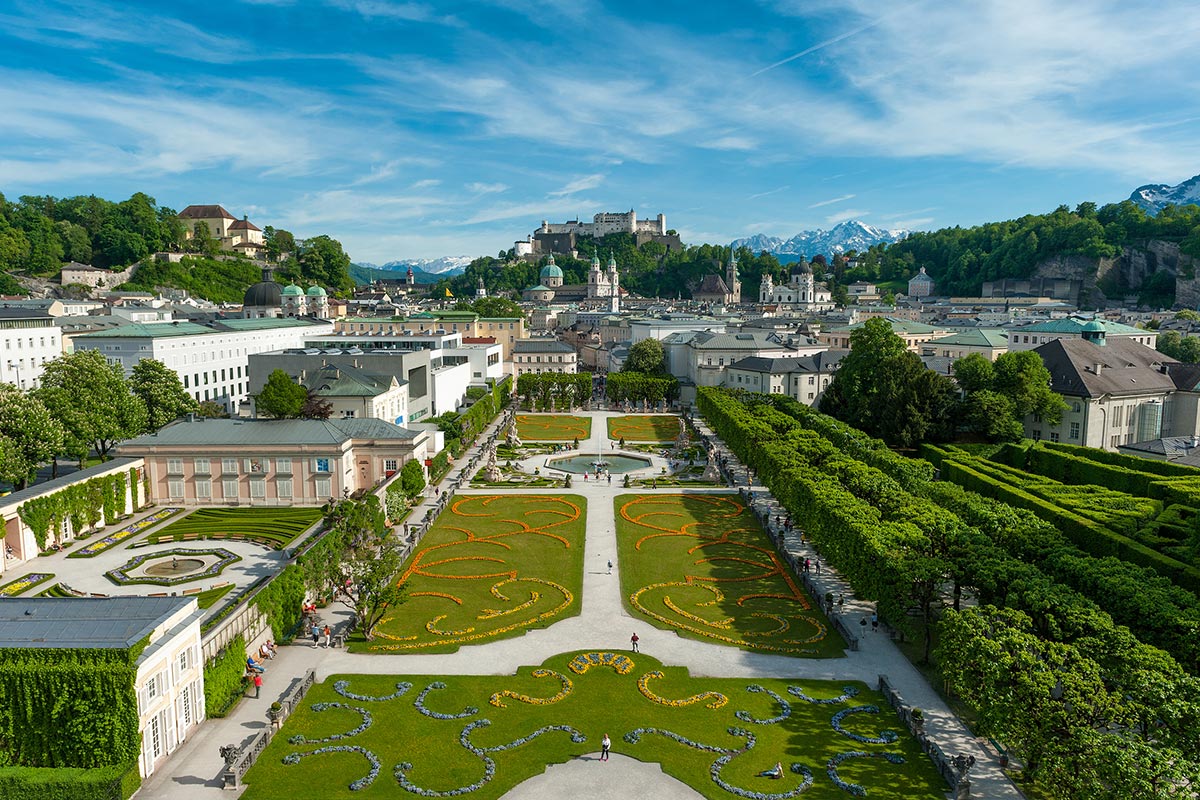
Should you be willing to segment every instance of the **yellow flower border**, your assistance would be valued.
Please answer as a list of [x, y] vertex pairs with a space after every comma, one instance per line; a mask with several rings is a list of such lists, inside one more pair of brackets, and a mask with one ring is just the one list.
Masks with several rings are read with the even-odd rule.
[[534, 669], [531, 675], [536, 678], [551, 676], [557, 677], [562, 685], [561, 690], [554, 696], [547, 698], [535, 698], [506, 689], [493, 694], [489, 701], [492, 706], [503, 708], [507, 707], [502, 698], [511, 698], [523, 703], [534, 705], [550, 705], [558, 702], [567, 697], [573, 689], [573, 682], [566, 676], [550, 669]]
[[568, 664], [569, 669], [576, 674], [585, 674], [592, 666], [600, 666], [611, 667], [620, 675], [630, 674], [636, 664], [627, 655], [611, 652], [601, 652], [597, 651], [577, 655]]
[[637, 683], [639, 691], [648, 699], [657, 704], [670, 707], [685, 707], [709, 700], [707, 707], [711, 709], [718, 709], [727, 704], [729, 698], [720, 692], [710, 691], [703, 692], [689, 697], [676, 700], [671, 700], [658, 695], [651, 690], [648, 685], [651, 678], [663, 678], [664, 674], [658, 669], [647, 673], [639, 678]]

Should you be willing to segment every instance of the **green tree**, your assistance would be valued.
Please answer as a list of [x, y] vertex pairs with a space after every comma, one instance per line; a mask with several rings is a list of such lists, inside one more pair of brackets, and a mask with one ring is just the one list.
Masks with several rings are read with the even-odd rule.
[[197, 412], [201, 417], [214, 419], [228, 417], [229, 415], [224, 407], [212, 400], [200, 401]]
[[48, 462], [63, 450], [64, 429], [37, 397], [9, 384], [0, 384], [0, 441], [5, 445], [0, 451], [0, 479], [11, 483], [18, 489], [24, 488], [40, 466]]
[[1051, 375], [1038, 354], [1032, 351], [1019, 351], [1004, 353], [996, 359], [995, 366], [994, 390], [1012, 400], [1018, 418], [1031, 414], [1039, 414], [1050, 426], [1059, 424], [1067, 407], [1065, 400], [1051, 389]]
[[418, 495], [424, 490], [426, 483], [424, 472], [418, 460], [411, 459], [402, 466], [400, 479], [402, 488], [405, 495], [409, 497], [414, 497]]
[[300, 417], [307, 419], [328, 419], [332, 416], [333, 410], [332, 403], [319, 395], [312, 389], [307, 389], [305, 399], [300, 411]]
[[977, 391], [988, 390], [992, 388], [995, 376], [994, 364], [982, 354], [972, 353], [954, 362], [952, 368], [954, 376], [963, 392], [969, 395]]
[[354, 283], [349, 274], [350, 258], [344, 251], [340, 242], [326, 235], [321, 235], [299, 243], [298, 250], [299, 274], [304, 280], [334, 289], [347, 290], [353, 288]]
[[1185, 309], [1178, 312], [1174, 315], [1174, 320], [1200, 321], [1200, 312], [1190, 309]]
[[151, 432], [159, 430], [172, 421], [187, 413], [199, 411], [198, 402], [184, 389], [177, 373], [155, 359], [141, 359], [134, 368], [130, 377], [130, 385], [134, 394], [141, 398], [147, 410], [147, 430]]
[[1017, 417], [1014, 403], [1008, 396], [986, 389], [971, 392], [964, 402], [962, 414], [964, 429], [995, 442], [1016, 442], [1022, 440], [1024, 433], [1023, 425]]
[[493, 318], [506, 317], [525, 318], [525, 313], [519, 304], [510, 299], [502, 297], [489, 297], [477, 299], [470, 303], [457, 303], [456, 308], [460, 310], [469, 310], [478, 314], [482, 317], [488, 317]]
[[109, 364], [98, 350], [84, 350], [61, 356], [45, 365], [40, 387], [35, 394], [64, 429], [66, 451], [83, 463], [89, 452], [94, 450], [105, 461], [111, 449], [119, 441], [138, 435], [146, 429], [147, 411], [141, 399], [133, 394], [120, 364]]
[[903, 340], [893, 332], [888, 321], [876, 318], [869, 320], [851, 334], [851, 351], [841, 363], [820, 405], [821, 410], [895, 446], [910, 447], [926, 439], [937, 440], [947, 438], [951, 433], [956, 390], [952, 381], [927, 369], [916, 354], [908, 351]]
[[666, 365], [665, 352], [660, 340], [651, 337], [635, 343], [631, 346], [621, 371], [626, 372], [635, 372], [650, 375], [659, 375], [666, 372]]
[[188, 251], [212, 258], [220, 252], [220, 242], [212, 235], [207, 222], [200, 221], [193, 224], [192, 235], [188, 241]]
[[296, 253], [296, 243], [293, 234], [286, 230], [267, 226], [263, 229], [265, 253], [269, 261], [278, 262], [286, 256]]
[[307, 390], [280, 368], [271, 372], [263, 388], [255, 398], [255, 406], [258, 413], [278, 419], [297, 418], [301, 416], [308, 394]]

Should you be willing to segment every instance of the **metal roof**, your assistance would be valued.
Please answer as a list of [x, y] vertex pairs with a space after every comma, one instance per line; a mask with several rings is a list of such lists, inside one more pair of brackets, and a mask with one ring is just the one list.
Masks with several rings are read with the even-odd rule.
[[268, 447], [278, 445], [340, 445], [350, 439], [365, 438], [406, 440], [417, 437], [418, 433], [382, 420], [367, 418], [316, 420], [312, 419], [282, 420], [267, 420], [207, 419], [197, 418], [194, 422], [185, 420], [172, 423], [154, 434], [146, 434], [123, 443], [120, 447], [122, 453], [140, 453], [145, 448], [187, 446], [204, 447], [238, 445], [253, 447]]
[[131, 597], [105, 598], [21, 598], [0, 600], [0, 648], [95, 648], [118, 649], [129, 648], [147, 636], [165, 620], [193, 601], [190, 597]]

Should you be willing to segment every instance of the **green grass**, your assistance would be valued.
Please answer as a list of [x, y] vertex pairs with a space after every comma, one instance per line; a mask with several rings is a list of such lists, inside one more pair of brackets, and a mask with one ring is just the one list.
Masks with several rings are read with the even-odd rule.
[[417, 652], [455, 652], [459, 646], [521, 635], [530, 628], [543, 627], [580, 612], [586, 500], [576, 495], [460, 495], [442, 514], [405, 565], [398, 580], [408, 588], [405, 601], [376, 627], [374, 641], [350, 640], [351, 649], [360, 652], [404, 653]]
[[280, 508], [208, 508], [200, 509], [148, 536], [144, 542], [152, 544], [167, 541], [185, 541], [205, 539], [245, 539], [279, 549], [288, 545], [321, 518], [321, 511], [317, 508], [284, 507]]
[[[465, 797], [492, 800], [551, 765], [598, 754], [603, 733], [609, 733], [614, 753], [661, 765], [664, 771], [709, 798], [725, 800], [736, 796], [713, 781], [709, 769], [723, 754], [699, 750], [657, 733], [643, 733], [635, 743], [625, 739], [626, 734], [645, 727], [669, 731], [697, 743], [730, 750], [744, 749], [749, 738], [727, 732], [731, 727], [751, 732], [756, 741], [752, 750], [735, 755], [718, 770], [722, 780], [740, 789], [769, 793], [788, 793], [800, 787], [801, 776], [788, 771], [780, 781], [757, 776], [778, 762], [804, 765], [814, 778], [803, 798], [842, 800], [849, 795], [826, 774], [826, 762], [835, 755], [852, 751], [901, 754], [904, 763], [894, 764], [877, 757], [846, 760], [838, 771], [843, 780], [863, 785], [874, 800], [944, 797], [946, 787], [914, 740], [906, 735], [891, 743], [863, 744], [835, 731], [831, 718], [845, 708], [872, 704], [882, 711], [847, 715], [841, 726], [861, 736], [879, 737], [885, 729], [901, 733], [902, 724], [879, 695], [862, 684], [771, 679], [692, 678], [684, 668], [666, 667], [647, 655], [622, 653], [632, 662], [624, 675], [608, 666], [591, 666], [582, 675], [570, 670], [571, 653], [548, 658], [545, 673], [523, 666], [515, 676], [332, 676], [314, 687], [245, 777], [244, 800], [274, 800], [278, 798], [390, 798], [415, 796], [399, 783], [395, 770], [416, 787], [442, 793], [485, 782]], [[486, 718], [492, 724], [471, 729], [465, 736], [474, 747], [489, 748], [511, 743], [549, 725], [568, 725], [586, 740], [575, 743], [567, 731], [550, 731], [512, 748], [485, 753], [495, 764], [494, 776], [488, 781], [483, 760], [459, 743], [465, 727]], [[348, 786], [369, 773], [368, 760], [359, 752], [332, 752], [305, 757], [290, 765], [283, 758], [294, 753], [305, 754], [330, 745], [361, 746], [377, 757], [381, 768], [371, 784], [353, 793]], [[317, 739], [354, 730], [365, 720], [361, 712], [341, 706], [313, 712], [315, 704], [332, 702], [360, 708], [371, 715], [371, 725], [359, 734], [325, 743], [287, 741], [296, 736]], [[335, 680], [347, 680], [344, 691], [381, 699], [397, 691], [396, 683], [412, 684], [400, 697], [378, 700], [349, 699], [334, 690]], [[791, 686], [818, 700], [841, 696], [846, 685], [858, 690], [856, 696], [828, 704], [815, 704], [787, 692]], [[423, 702], [426, 709], [459, 719], [434, 719], [416, 708], [416, 697], [438, 680], [446, 687], [430, 689]], [[662, 699], [704, 698], [683, 706], [668, 706], [641, 691], [643, 681], [648, 693]], [[752, 686], [773, 692], [788, 708], [764, 691], [747, 691]], [[742, 710], [755, 722], [737, 717]], [[593, 769], [620, 769], [595, 764]]]
[[516, 418], [518, 438], [524, 441], [563, 441], [570, 442], [576, 439], [585, 439], [590, 435], [591, 425], [591, 418], [571, 415], [545, 414], [518, 414]]
[[692, 638], [728, 644], [750, 650], [810, 657], [843, 657], [845, 642], [803, 589], [757, 521], [734, 494], [675, 494], [647, 495], [625, 494], [614, 498], [624, 603], [630, 612], [654, 625]]
[[229, 592], [235, 588], [234, 584], [230, 583], [223, 586], [214, 587], [193, 595], [187, 595], [193, 597], [197, 600], [199, 608], [204, 609], [210, 608]]
[[35, 596], [42, 597], [79, 597], [77, 595], [67, 591], [61, 583], [54, 583], [36, 594]]
[[610, 418], [607, 421], [608, 438], [615, 440], [623, 439], [627, 442], [672, 442], [678, 437], [680, 430], [680, 417], [673, 415], [628, 415]]

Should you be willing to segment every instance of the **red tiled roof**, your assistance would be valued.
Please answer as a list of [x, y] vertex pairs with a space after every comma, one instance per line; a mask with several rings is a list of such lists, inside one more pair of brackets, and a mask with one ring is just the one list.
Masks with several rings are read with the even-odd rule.
[[260, 231], [262, 230], [245, 219], [236, 221], [229, 226], [229, 230], [247, 230]]
[[243, 241], [232, 246], [236, 249], [241, 248], [265, 249], [265, 245], [250, 241]]
[[177, 216], [182, 219], [213, 219], [218, 218], [237, 219], [220, 205], [190, 205], [182, 210]]

